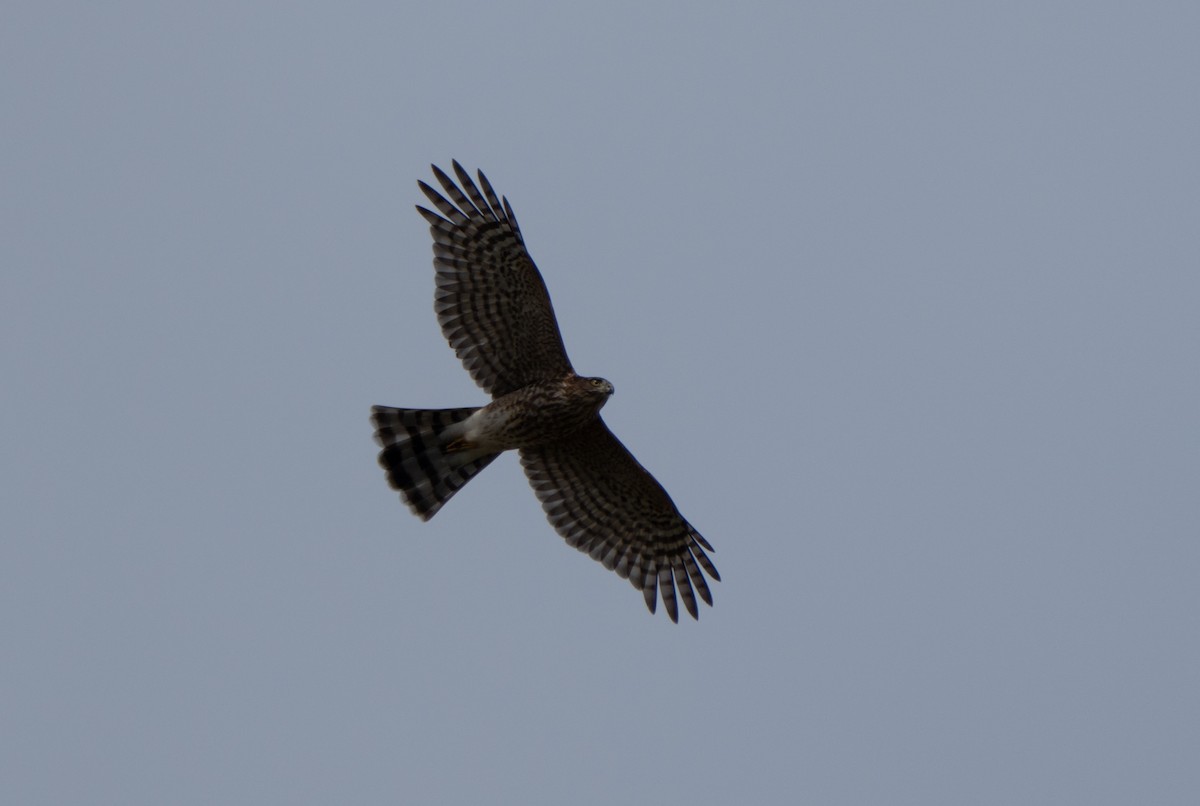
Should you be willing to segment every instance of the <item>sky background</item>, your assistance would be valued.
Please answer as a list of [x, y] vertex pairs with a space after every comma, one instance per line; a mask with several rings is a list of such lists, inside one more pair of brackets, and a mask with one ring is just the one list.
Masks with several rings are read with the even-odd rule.
[[[0, 33], [0, 373], [0, 801], [13, 804], [648, 803], [735, 804], [1197, 804], [1200, 787], [1200, 5], [1169, 2], [659, 4], [637, 3], [6, 3]], [[434, 315], [430, 242], [415, 182], [452, 158], [482, 169], [513, 205], [552, 296], [574, 366], [616, 384], [604, 418], [711, 543], [722, 578], [698, 623], [650, 616], [632, 586], [562, 543], [545, 519], [513, 455], [497, 460], [430, 523], [417, 521], [384, 482], [367, 418], [371, 404], [452, 407], [486, 403], [441, 336]]]

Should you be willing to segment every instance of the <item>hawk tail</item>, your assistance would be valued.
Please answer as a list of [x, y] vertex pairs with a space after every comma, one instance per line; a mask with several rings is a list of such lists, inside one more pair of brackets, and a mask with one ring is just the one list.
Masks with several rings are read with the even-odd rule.
[[412, 512], [424, 520], [432, 518], [449, 499], [475, 475], [487, 466], [499, 454], [468, 450], [447, 450], [463, 429], [458, 425], [479, 409], [471, 408], [428, 410], [373, 406], [371, 420], [375, 427], [375, 439], [382, 448], [378, 458], [379, 464], [386, 470], [390, 486], [399, 491]]

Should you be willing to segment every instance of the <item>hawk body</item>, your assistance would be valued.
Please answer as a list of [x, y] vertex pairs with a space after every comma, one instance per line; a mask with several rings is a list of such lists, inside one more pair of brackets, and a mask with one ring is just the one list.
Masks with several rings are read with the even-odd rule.
[[464, 421], [464, 431], [461, 438], [464, 444], [498, 451], [538, 446], [567, 437], [594, 419], [613, 392], [612, 384], [602, 378], [581, 378], [572, 373], [559, 379], [534, 383], [498, 398]]
[[433, 171], [446, 196], [423, 182], [417, 183], [437, 212], [419, 206], [434, 240], [435, 310], [444, 335], [476, 382], [494, 397], [491, 403], [479, 408], [431, 410], [372, 407], [380, 464], [413, 513], [428, 521], [471, 478], [505, 450], [519, 450], [523, 468], [552, 525], [567, 542], [597, 560], [638, 587], [652, 613], [660, 596], [673, 622], [678, 620], [677, 594], [693, 618], [698, 618], [697, 598], [713, 604], [705, 573], [714, 580], [721, 578], [705, 552], [714, 549], [680, 514], [667, 493], [605, 426], [598, 413], [614, 391], [608, 380], [577, 376], [568, 360], [546, 287], [528, 252], [508, 199], [499, 198], [481, 171], [478, 185], [457, 162], [452, 163], [458, 184], [434, 165]]

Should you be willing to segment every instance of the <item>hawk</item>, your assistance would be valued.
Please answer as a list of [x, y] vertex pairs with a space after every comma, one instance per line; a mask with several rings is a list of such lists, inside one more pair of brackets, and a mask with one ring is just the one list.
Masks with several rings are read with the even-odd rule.
[[442, 332], [475, 381], [494, 398], [486, 406], [435, 410], [376, 406], [371, 409], [381, 467], [413, 513], [429, 520], [464, 485], [505, 450], [517, 449], [526, 475], [551, 524], [568, 543], [632, 582], [653, 614], [659, 595], [672, 621], [678, 622], [677, 592], [689, 614], [698, 619], [697, 596], [711, 606], [712, 598], [704, 573], [717, 581], [721, 577], [705, 552], [714, 549], [681, 515], [665, 490], [609, 430], [598, 414], [615, 390], [605, 378], [577, 376], [568, 358], [545, 284], [530, 255], [508, 199], [499, 197], [481, 170], [477, 182], [455, 161], [457, 183], [435, 165], [431, 167], [445, 195], [421, 181], [417, 183], [436, 211], [417, 206], [432, 233], [436, 284], [434, 306]]

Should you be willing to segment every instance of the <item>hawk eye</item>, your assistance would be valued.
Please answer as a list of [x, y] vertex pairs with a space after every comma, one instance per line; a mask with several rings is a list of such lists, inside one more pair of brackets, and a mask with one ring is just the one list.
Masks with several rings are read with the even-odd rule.
[[597, 387], [601, 385], [601, 381], [597, 378], [592, 378], [591, 381], [592, 385]]

